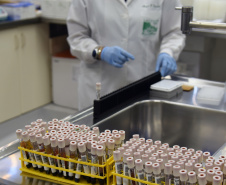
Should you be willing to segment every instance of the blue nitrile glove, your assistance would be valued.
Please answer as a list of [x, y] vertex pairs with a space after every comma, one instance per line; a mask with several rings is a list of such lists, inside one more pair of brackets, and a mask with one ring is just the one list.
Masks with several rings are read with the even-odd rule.
[[130, 59], [134, 60], [135, 59], [134, 56], [121, 48], [117, 46], [112, 46], [114, 47], [104, 47], [101, 53], [101, 60], [102, 60], [116, 67], [121, 68], [123, 67], [124, 63]]
[[160, 71], [161, 75], [164, 77], [168, 75], [172, 74], [177, 70], [177, 66], [176, 62], [169, 54], [165, 53], [160, 53], [157, 59], [156, 70], [156, 71]]

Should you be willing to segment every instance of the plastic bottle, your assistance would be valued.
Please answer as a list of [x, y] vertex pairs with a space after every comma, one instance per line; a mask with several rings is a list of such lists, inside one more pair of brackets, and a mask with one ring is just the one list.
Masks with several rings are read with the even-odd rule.
[[[132, 178], [136, 178], [136, 174], [135, 170], [134, 159], [133, 157], [127, 157], [127, 162], [129, 170], [129, 176]], [[136, 182], [136, 181], [131, 180], [130, 183], [132, 185], [137, 185]]]
[[[52, 151], [52, 155], [54, 156], [58, 156], [58, 146], [56, 137], [51, 137], [50, 140], [51, 147]], [[52, 170], [52, 173], [55, 177], [58, 173], [59, 176], [62, 176], [62, 172], [61, 170], [61, 175], [58, 170], [55, 170], [55, 173], [54, 170]], [[50, 165], [53, 165], [57, 167], [58, 167], [58, 160], [56, 159], [53, 160], [54, 163]]]
[[[103, 160], [105, 159], [103, 155], [104, 155], [104, 151], [103, 146], [97, 146], [97, 150], [98, 162], [99, 165], [103, 165], [106, 161]], [[101, 167], [98, 167], [98, 175], [100, 176], [104, 176], [105, 174], [105, 169]], [[99, 181], [100, 185], [103, 185], [105, 183], [104, 180], [105, 179], [99, 179]]]
[[[97, 164], [98, 160], [97, 159], [97, 146], [96, 144], [92, 144], [91, 147], [91, 163], [93, 164]], [[98, 171], [98, 168], [95, 166], [91, 166], [91, 174], [93, 175], [97, 175]], [[91, 177], [91, 183], [94, 184], [96, 183], [96, 178]]]
[[[44, 136], [42, 137], [45, 148], [45, 153], [51, 155], [52, 153], [52, 151], [49, 137], [48, 136]], [[54, 159], [50, 157], [48, 157], [48, 161], [50, 165], [54, 165]], [[52, 174], [56, 175], [56, 169], [52, 168], [51, 169]], [[45, 172], [47, 172], [48, 175], [50, 172], [50, 170]]]
[[199, 173], [197, 179], [198, 177], [198, 184], [201, 185], [206, 185], [207, 184], [206, 175], [205, 173]]
[[[127, 161], [126, 159], [131, 156], [131, 154], [127, 152], [124, 152], [123, 155], [123, 175], [128, 176], [129, 176], [129, 170], [128, 166]], [[125, 178], [123, 178], [123, 185], [129, 185], [129, 180]]]
[[187, 174], [187, 170], [183, 169], [182, 168], [179, 172], [180, 176], [180, 185], [187, 185], [188, 175]]
[[172, 173], [173, 169], [172, 168], [172, 164], [170, 163], [165, 163], [164, 167], [165, 179], [165, 185], [171, 185], [172, 179], [173, 178]]
[[[58, 141], [58, 147], [59, 153], [59, 157], [66, 158], [67, 158], [66, 155], [65, 147], [65, 143], [64, 138], [59, 138]], [[68, 169], [68, 162], [64, 160], [60, 160], [62, 168], [67, 169]], [[68, 172], [64, 171], [63, 170], [63, 175], [65, 179], [68, 179]]]
[[174, 165], [173, 168], [174, 183], [174, 185], [180, 185], [180, 173], [181, 167], [178, 165]]
[[155, 181], [155, 183], [161, 185], [161, 169], [159, 163], [154, 163], [153, 166], [153, 170]]
[[[144, 180], [144, 174], [143, 165], [143, 161], [140, 159], [136, 159], [135, 162], [136, 172], [138, 179], [143, 180]], [[139, 182], [137, 183], [140, 185], [145, 185], [143, 183]]]
[[[75, 159], [77, 158], [77, 143], [75, 141], [71, 141], [70, 144], [69, 151], [70, 155], [70, 159], [76, 160]], [[74, 171], [76, 167], [76, 164], [73, 162], [69, 162], [69, 170], [73, 170]], [[75, 175], [71, 172], [69, 172], [69, 179], [72, 180], [73, 180], [74, 176]]]
[[[116, 173], [121, 174], [122, 174], [123, 170], [123, 164], [121, 160], [121, 155], [120, 151], [114, 151], [113, 154], [114, 159], [115, 163], [115, 169]], [[116, 176], [116, 184], [118, 185], [122, 185], [123, 183], [122, 178], [118, 176]]]
[[153, 183], [153, 173], [152, 162], [148, 161], [145, 163], [145, 176], [147, 181]]

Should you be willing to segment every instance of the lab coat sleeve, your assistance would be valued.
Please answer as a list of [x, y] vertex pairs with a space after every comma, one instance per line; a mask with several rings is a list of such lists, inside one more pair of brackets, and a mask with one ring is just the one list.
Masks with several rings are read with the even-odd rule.
[[88, 18], [87, 5], [85, 0], [73, 0], [69, 10], [69, 13], [67, 19], [68, 36], [67, 40], [70, 46], [71, 54], [82, 60], [87, 63], [93, 63], [96, 61], [92, 56], [92, 52], [94, 48], [98, 46], [98, 44], [90, 37], [91, 35], [91, 31], [88, 25]]
[[181, 12], [177, 10], [174, 8], [181, 5], [179, 0], [165, 0], [163, 3], [163, 7], [161, 25], [161, 29], [160, 34], [161, 36], [160, 53], [167, 53], [171, 56], [176, 60], [177, 60], [181, 52], [185, 45], [185, 35], [182, 34], [180, 26], [181, 24]]

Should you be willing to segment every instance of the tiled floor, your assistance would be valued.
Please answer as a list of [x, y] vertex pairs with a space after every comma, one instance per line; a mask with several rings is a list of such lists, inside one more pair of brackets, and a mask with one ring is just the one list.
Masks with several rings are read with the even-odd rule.
[[22, 115], [9, 120], [5, 122], [0, 123], [0, 147], [1, 147], [15, 140], [16, 140], [16, 135], [15, 133], [16, 129], [24, 129], [24, 126], [36, 120], [41, 118], [45, 121], [49, 121], [53, 119], [53, 118], [62, 119], [68, 116], [69, 115], [75, 115], [77, 111], [77, 110], [59, 106], [54, 104], [49, 104], [42, 107], [41, 107], [29, 112]]

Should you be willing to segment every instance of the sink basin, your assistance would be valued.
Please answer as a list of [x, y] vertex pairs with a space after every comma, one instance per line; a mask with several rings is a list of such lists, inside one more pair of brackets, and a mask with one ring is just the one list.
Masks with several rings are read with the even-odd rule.
[[126, 131], [126, 140], [132, 137], [133, 134], [140, 134], [140, 137], [144, 137], [147, 139], [160, 140], [164, 143], [169, 143], [170, 146], [177, 145], [193, 148], [197, 150], [208, 151], [212, 154], [218, 150], [226, 141], [226, 112], [203, 108], [182, 104], [164, 101], [148, 100], [144, 101], [138, 102], [95, 124], [95, 126], [99, 126], [100, 130], [103, 131], [107, 129], [113, 130], [114, 129]]

